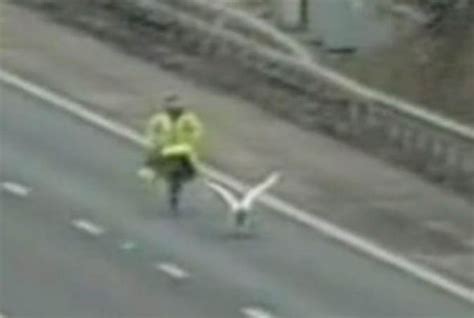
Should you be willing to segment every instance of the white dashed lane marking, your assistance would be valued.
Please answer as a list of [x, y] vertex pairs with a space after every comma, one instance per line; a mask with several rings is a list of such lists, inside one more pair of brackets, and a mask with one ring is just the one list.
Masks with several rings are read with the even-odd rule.
[[156, 269], [175, 279], [182, 280], [190, 277], [190, 274], [182, 269], [177, 265], [172, 263], [168, 263], [162, 262], [164, 263], [156, 263], [155, 266]]
[[260, 308], [256, 307], [247, 307], [241, 309], [241, 313], [246, 317], [249, 318], [275, 318], [273, 315], [266, 311]]
[[85, 219], [76, 219], [72, 221], [72, 225], [77, 229], [93, 236], [99, 236], [105, 233], [105, 229], [97, 225], [92, 222]]
[[123, 250], [127, 250], [125, 251], [131, 250], [136, 248], [136, 244], [133, 242], [129, 241], [125, 241], [120, 244], [120, 249]]
[[11, 182], [3, 182], [1, 185], [3, 190], [14, 195], [21, 197], [26, 197], [31, 191], [31, 189], [27, 187], [17, 183]]

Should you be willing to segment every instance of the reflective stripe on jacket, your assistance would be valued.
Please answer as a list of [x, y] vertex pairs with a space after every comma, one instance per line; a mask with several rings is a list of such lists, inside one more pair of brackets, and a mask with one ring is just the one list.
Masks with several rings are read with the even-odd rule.
[[169, 114], [162, 112], [153, 116], [148, 123], [146, 130], [146, 135], [147, 143], [150, 148], [155, 150], [179, 144], [186, 144], [196, 151], [199, 148], [203, 130], [201, 122], [195, 114], [191, 112], [184, 112], [177, 120], [173, 121]]

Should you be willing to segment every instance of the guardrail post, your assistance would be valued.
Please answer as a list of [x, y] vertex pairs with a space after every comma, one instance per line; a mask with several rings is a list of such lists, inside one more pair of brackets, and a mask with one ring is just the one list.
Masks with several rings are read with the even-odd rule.
[[401, 146], [402, 142], [401, 143], [402, 137], [402, 130], [400, 126], [401, 125], [394, 120], [387, 124], [389, 132], [388, 131], [388, 136], [389, 140], [390, 140], [398, 146]]
[[349, 104], [349, 110], [348, 108], [349, 114], [349, 124], [351, 137], [355, 137], [359, 134], [360, 130], [359, 124], [361, 120], [361, 107], [358, 102], [354, 102]]
[[410, 151], [411, 147], [413, 143], [413, 132], [411, 128], [407, 127], [403, 127], [402, 130], [401, 143], [401, 147], [404, 152]]

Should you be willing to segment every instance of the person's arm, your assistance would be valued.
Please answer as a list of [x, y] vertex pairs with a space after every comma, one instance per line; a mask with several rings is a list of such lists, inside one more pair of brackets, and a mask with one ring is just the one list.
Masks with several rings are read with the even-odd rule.
[[163, 119], [161, 114], [157, 114], [152, 117], [148, 123], [145, 130], [145, 135], [146, 147], [149, 149], [153, 149], [162, 144], [164, 136], [163, 136], [165, 129]]
[[202, 138], [203, 134], [203, 127], [202, 123], [198, 117], [198, 116], [192, 113], [188, 115], [188, 127], [190, 135], [194, 144], [199, 144]]
[[154, 117], [152, 117], [148, 122], [145, 129], [145, 145], [147, 149], [151, 149], [152, 148], [154, 144], [155, 138], [154, 133], [155, 135], [155, 124]]

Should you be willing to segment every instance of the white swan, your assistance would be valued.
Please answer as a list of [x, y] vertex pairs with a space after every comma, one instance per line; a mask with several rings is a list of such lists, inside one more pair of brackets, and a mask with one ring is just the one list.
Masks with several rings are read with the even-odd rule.
[[280, 180], [281, 176], [280, 172], [273, 172], [260, 183], [249, 189], [240, 199], [230, 190], [224, 186], [214, 181], [209, 180], [205, 180], [206, 184], [226, 203], [229, 208], [229, 211], [235, 219], [236, 225], [241, 227], [246, 222], [247, 218], [251, 212], [255, 201], [261, 195]]

